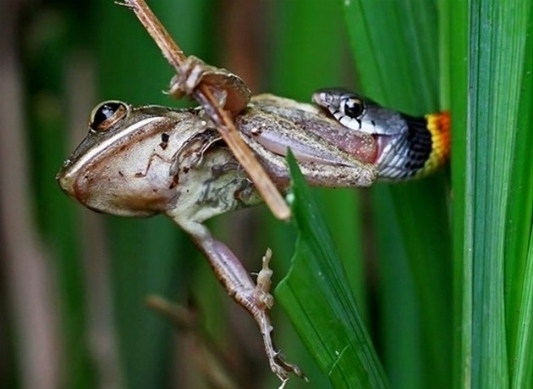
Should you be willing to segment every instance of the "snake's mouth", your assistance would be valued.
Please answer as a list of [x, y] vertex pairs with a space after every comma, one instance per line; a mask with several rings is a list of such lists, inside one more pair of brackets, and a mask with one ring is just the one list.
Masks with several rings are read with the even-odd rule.
[[329, 117], [355, 132], [363, 133], [372, 137], [376, 148], [373, 162], [376, 167], [380, 178], [388, 180], [403, 180], [411, 178], [424, 176], [431, 173], [445, 162], [449, 155], [450, 122], [448, 111], [417, 117], [386, 109], [376, 103], [348, 91], [337, 89], [326, 89], [315, 92], [312, 96], [313, 102]]
[[384, 135], [380, 134], [372, 134], [371, 136], [373, 137], [376, 143], [377, 147], [376, 157], [375, 164], [380, 172], [383, 162], [383, 161], [387, 160], [388, 153], [390, 153], [392, 148], [391, 145], [394, 143], [393, 140], [395, 136]]
[[[375, 165], [377, 169], [379, 178], [389, 179], [390, 169], [395, 169], [395, 165], [401, 165], [404, 159], [399, 155], [394, 155], [395, 149], [394, 145], [399, 137], [396, 135], [390, 135], [371, 133], [359, 130], [350, 129], [351, 132], [357, 132], [371, 137], [375, 142], [375, 152], [372, 158], [369, 162]], [[312, 100], [326, 116], [338, 122], [338, 121], [331, 109], [332, 103], [331, 101], [332, 95], [326, 92], [319, 91], [312, 94]]]

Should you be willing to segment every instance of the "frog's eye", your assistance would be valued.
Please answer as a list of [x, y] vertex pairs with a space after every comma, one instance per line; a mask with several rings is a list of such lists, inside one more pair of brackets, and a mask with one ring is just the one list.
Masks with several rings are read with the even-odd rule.
[[349, 97], [344, 103], [344, 107], [343, 105], [345, 115], [346, 115], [353, 119], [357, 119], [358, 118], [363, 114], [364, 110], [364, 105], [363, 101], [358, 98], [353, 97]]
[[128, 107], [125, 103], [118, 101], [107, 101], [100, 104], [94, 108], [91, 114], [89, 122], [89, 127], [93, 130], [99, 132], [105, 132], [128, 114]]

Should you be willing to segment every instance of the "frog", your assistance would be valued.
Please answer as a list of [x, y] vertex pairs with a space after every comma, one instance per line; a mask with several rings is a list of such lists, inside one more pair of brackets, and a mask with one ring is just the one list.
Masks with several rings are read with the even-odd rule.
[[[273, 303], [270, 287], [271, 271], [268, 266], [270, 255], [265, 255], [256, 283], [234, 253], [222, 242], [214, 237], [206, 226], [205, 221], [215, 216], [262, 203], [263, 199], [245, 168], [220, 134], [218, 121], [211, 119], [218, 111], [206, 112], [205, 106], [181, 109], [152, 105], [135, 107], [123, 101], [110, 100], [96, 105], [90, 116], [87, 136], [65, 162], [56, 177], [61, 189], [68, 195], [88, 208], [98, 212], [122, 216], [145, 217], [161, 214], [166, 215], [187, 233], [208, 261], [216, 276], [229, 295], [253, 317], [259, 328], [271, 370], [285, 383], [291, 374], [306, 378], [298, 366], [287, 361], [275, 346], [272, 337], [273, 328], [269, 313]], [[290, 149], [309, 185], [328, 187], [368, 187], [381, 178], [389, 178], [382, 162], [396, 160], [398, 149], [381, 146], [392, 137], [404, 135], [405, 129], [395, 134], [387, 133], [387, 120], [376, 121], [365, 107], [375, 107], [374, 103], [353, 95], [364, 109], [347, 110], [342, 116], [334, 116], [338, 108], [327, 96], [339, 97], [342, 93], [336, 90], [318, 91], [313, 96], [314, 104], [300, 102], [271, 94], [252, 95], [238, 76], [224, 69], [211, 67], [194, 57], [182, 64], [180, 75], [171, 80], [169, 94], [175, 97], [194, 96], [201, 85], [210, 90], [217, 101], [231, 116], [240, 140], [248, 147], [280, 192], [286, 194], [291, 183], [286, 157]], [[380, 108], [380, 119], [397, 118], [396, 111]], [[357, 123], [370, 122], [373, 127], [355, 127], [349, 119]]]
[[[161, 214], [166, 215], [182, 228], [203, 253], [222, 285], [233, 299], [250, 313], [258, 324], [272, 371], [285, 381], [291, 372], [303, 378], [304, 374], [298, 366], [288, 362], [275, 347], [271, 337], [272, 325], [269, 314], [272, 298], [264, 281], [256, 285], [239, 260], [225, 244], [214, 237], [205, 225], [205, 221], [215, 216], [261, 203], [262, 199], [246, 172], [205, 115], [203, 108], [178, 109], [152, 105], [135, 107], [121, 101], [110, 100], [96, 106], [90, 116], [88, 134], [64, 164], [57, 176], [58, 183], [65, 193], [88, 208], [98, 212], [122, 216], [145, 217]], [[361, 187], [372, 185], [378, 175], [374, 166], [376, 143], [371, 136], [344, 127], [316, 106], [269, 94], [252, 96], [244, 109], [234, 119], [240, 135], [248, 145], [282, 193], [286, 193], [290, 183], [289, 171], [285, 159], [289, 149], [293, 151], [302, 172], [311, 185]], [[332, 141], [338, 138], [348, 140], [340, 147]], [[330, 140], [320, 137], [321, 132], [327, 132]], [[266, 268], [259, 273], [265, 275]]]

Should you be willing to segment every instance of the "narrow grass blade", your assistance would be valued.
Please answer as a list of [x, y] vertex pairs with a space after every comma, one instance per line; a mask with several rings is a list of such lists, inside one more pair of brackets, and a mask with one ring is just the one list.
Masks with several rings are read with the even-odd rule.
[[533, 298], [531, 294], [533, 287], [533, 246], [531, 238], [532, 234], [533, 206], [533, 161], [531, 157], [531, 146], [533, 139], [533, 7], [525, 5], [520, 11], [527, 15], [528, 20], [527, 25], [522, 25], [526, 30], [524, 34], [526, 38], [523, 68], [521, 74], [521, 84], [518, 110], [517, 124], [512, 163], [507, 223], [506, 227], [505, 256], [506, 313], [507, 333], [511, 378], [511, 387], [516, 388], [525, 387], [527, 382], [532, 382], [533, 377], [531, 371], [533, 352], [533, 339], [531, 335]]
[[[454, 191], [453, 211], [454, 287], [454, 343], [453, 366], [453, 388], [470, 388], [472, 356], [472, 332], [473, 268], [471, 253], [473, 244], [473, 238], [471, 218], [472, 214], [470, 209], [467, 205], [466, 198], [473, 190], [472, 183], [469, 179], [472, 169], [472, 161], [467, 158], [467, 153], [471, 148], [471, 139], [467, 135], [467, 124], [468, 112], [467, 105], [469, 89], [468, 84], [467, 60], [468, 56], [468, 32], [469, 26], [468, 3], [460, 0], [449, 3], [449, 7], [454, 12], [449, 12], [447, 24], [455, 26], [450, 31], [450, 46], [449, 50], [450, 66], [450, 87], [454, 92], [450, 97], [452, 117], [452, 183]], [[446, 0], [441, 1], [446, 4]]]
[[529, 247], [529, 251], [525, 259], [526, 266], [524, 276], [523, 290], [519, 314], [517, 316], [517, 336], [516, 347], [513, 354], [514, 358], [512, 383], [511, 387], [515, 389], [525, 388], [533, 380], [533, 229], [528, 242]]
[[276, 296], [283, 306], [300, 336], [322, 370], [328, 377], [334, 388], [382, 388], [386, 387], [386, 380], [383, 371], [357, 309], [341, 261], [337, 258], [332, 240], [323, 224], [303, 178], [297, 168], [294, 158], [290, 157], [289, 161], [293, 178], [292, 195], [292, 207], [295, 223], [299, 233], [292, 267], [289, 273], [276, 289]]

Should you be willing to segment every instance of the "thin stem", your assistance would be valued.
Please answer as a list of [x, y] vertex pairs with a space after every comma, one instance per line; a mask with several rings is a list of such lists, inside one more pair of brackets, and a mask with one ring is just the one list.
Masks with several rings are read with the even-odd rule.
[[[257, 160], [247, 144], [241, 138], [230, 115], [222, 108], [210, 89], [210, 85], [201, 81], [191, 96], [201, 104], [211, 119], [217, 126], [218, 131], [233, 153], [253, 181], [257, 189], [272, 212], [278, 219], [288, 220], [292, 213], [277, 188], [261, 165]], [[181, 49], [175, 42], [155, 15], [143, 0], [126, 0], [125, 5], [132, 10], [159, 47], [170, 65], [179, 73], [187, 57]]]

